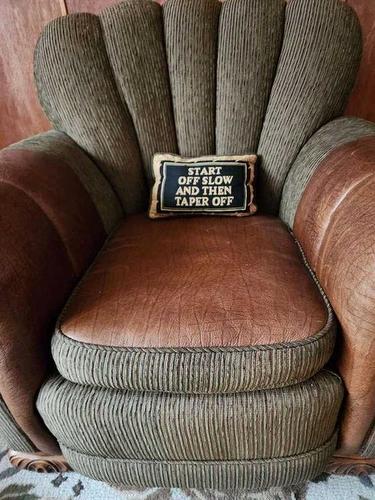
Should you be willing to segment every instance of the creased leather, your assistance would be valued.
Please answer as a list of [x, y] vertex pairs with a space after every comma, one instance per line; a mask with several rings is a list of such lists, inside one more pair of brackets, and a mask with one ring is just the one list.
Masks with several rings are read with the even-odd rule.
[[327, 312], [319, 291], [304, 265], [297, 246], [283, 223], [278, 218], [262, 216], [229, 221], [219, 217], [201, 218], [182, 218], [165, 221], [150, 221], [144, 216], [131, 216], [123, 223], [102, 252], [74, 295], [61, 320], [61, 330], [67, 336], [79, 341], [110, 346], [131, 347], [189, 347], [246, 346], [287, 342], [306, 338], [318, 332], [326, 324]]
[[57, 448], [34, 410], [34, 399], [51, 363], [50, 340], [56, 318], [78, 279], [90, 263], [106, 236], [101, 219], [88, 193], [81, 184], [78, 177], [61, 158], [48, 154], [29, 144], [25, 149], [6, 149], [0, 155], [0, 231], [1, 235], [0, 262], [0, 393], [17, 423], [39, 450], [55, 452]]
[[341, 426], [340, 452], [352, 454], [358, 451], [375, 416], [375, 211], [375, 137], [365, 137], [336, 149], [322, 162], [309, 183], [299, 204], [294, 225], [294, 231], [303, 248], [309, 261], [329, 298], [342, 327], [342, 336], [339, 342], [339, 351], [338, 368], [344, 380], [348, 393]]

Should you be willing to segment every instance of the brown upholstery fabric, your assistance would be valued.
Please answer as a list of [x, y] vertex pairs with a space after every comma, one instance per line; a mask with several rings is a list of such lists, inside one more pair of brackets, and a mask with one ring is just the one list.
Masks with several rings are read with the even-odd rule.
[[341, 444], [341, 452], [354, 453], [358, 451], [375, 416], [375, 310], [374, 306], [375, 290], [375, 137], [367, 137], [342, 146], [331, 153], [315, 172], [304, 193], [298, 207], [294, 224], [294, 231], [330, 300], [342, 327], [342, 338], [340, 344], [339, 369], [348, 390], [345, 410], [342, 423]]
[[119, 201], [114, 191], [106, 178], [88, 155], [68, 136], [64, 133], [54, 130], [36, 135], [9, 146], [8, 150], [18, 150], [43, 153], [43, 158], [48, 156], [48, 163], [55, 161], [57, 165], [64, 164], [65, 169], [67, 165], [77, 176], [82, 185], [86, 190], [95, 206], [107, 234], [109, 234], [118, 223], [124, 214]]
[[294, 219], [297, 208], [305, 189], [316, 170], [327, 156], [338, 147], [366, 136], [375, 136], [375, 124], [355, 117], [341, 117], [326, 124], [314, 134], [300, 151], [289, 172], [284, 184], [279, 216], [289, 227], [293, 227]]
[[40, 450], [53, 451], [54, 445], [34, 412], [34, 398], [46, 373], [50, 359], [50, 338], [56, 318], [77, 280], [92, 260], [106, 236], [101, 219], [88, 193], [80, 182], [78, 177], [61, 158], [49, 155], [29, 146], [25, 150], [18, 148], [3, 150], [0, 156], [0, 232], [2, 236], [0, 248], [0, 393], [17, 423]]
[[90, 271], [84, 278], [64, 314], [61, 324], [61, 331], [70, 338], [88, 343], [125, 347], [184, 347], [243, 346], [289, 342], [307, 338], [323, 328], [327, 320], [327, 312], [319, 291], [305, 268], [297, 247], [283, 223], [276, 218], [259, 216], [237, 220], [212, 217], [150, 221], [144, 216], [131, 216], [123, 223], [98, 258]]
[[0, 215], [0, 233], [7, 236], [2, 239], [0, 260], [1, 292], [0, 308], [1, 324], [1, 368], [0, 391], [7, 405], [19, 425], [40, 449], [50, 449], [51, 444], [45, 438], [39, 422], [33, 410], [34, 398], [46, 373], [49, 357], [49, 339], [54, 320], [74, 283], [74, 273], [73, 266], [55, 228], [37, 204], [19, 189], [7, 183], [0, 183], [1, 210]]

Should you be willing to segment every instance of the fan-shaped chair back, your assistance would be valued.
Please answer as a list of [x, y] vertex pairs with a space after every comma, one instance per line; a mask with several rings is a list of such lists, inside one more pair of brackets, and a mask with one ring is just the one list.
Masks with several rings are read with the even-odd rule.
[[35, 55], [35, 75], [41, 103], [53, 126], [73, 138], [96, 162], [115, 189], [126, 212], [136, 212], [144, 209], [148, 199], [148, 184], [152, 182], [151, 159], [155, 152], [179, 153], [185, 156], [236, 154], [256, 152], [261, 156], [258, 199], [261, 210], [277, 214], [283, 183], [293, 160], [307, 140], [320, 126], [341, 114], [356, 75], [361, 53], [361, 36], [358, 21], [351, 8], [338, 0], [292, 0], [287, 4], [282, 0], [225, 0], [222, 4], [216, 0], [168, 0], [163, 7], [150, 0], [126, 0], [121, 4], [105, 9], [100, 15], [74, 14], [54, 20], [46, 27], [39, 40]]

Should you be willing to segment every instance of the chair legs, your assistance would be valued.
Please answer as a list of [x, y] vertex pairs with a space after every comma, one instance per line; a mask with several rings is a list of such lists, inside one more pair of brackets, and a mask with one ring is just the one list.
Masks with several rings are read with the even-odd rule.
[[327, 468], [327, 472], [331, 474], [342, 475], [352, 475], [359, 476], [366, 475], [375, 474], [375, 458], [362, 457], [358, 455], [356, 456], [333, 456], [328, 464]]
[[31, 453], [18, 452], [13, 450], [8, 450], [8, 456], [9, 460], [12, 465], [17, 468], [37, 472], [66, 472], [72, 469], [71, 468], [62, 455], [50, 455], [39, 452]]
[[[72, 470], [62, 454], [53, 456], [38, 452], [32, 453], [17, 452], [13, 450], [8, 450], [8, 457], [11, 464], [18, 469], [30, 470], [36, 472], [66, 472]], [[357, 476], [375, 474], [375, 458], [370, 458], [358, 456], [333, 456], [327, 466], [326, 471], [331, 474], [342, 475], [353, 475]]]

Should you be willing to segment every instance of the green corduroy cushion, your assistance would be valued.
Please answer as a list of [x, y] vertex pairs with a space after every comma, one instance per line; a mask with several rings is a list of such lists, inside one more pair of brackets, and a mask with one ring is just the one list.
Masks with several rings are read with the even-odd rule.
[[232, 394], [190, 395], [124, 391], [84, 386], [71, 383], [58, 376], [52, 378], [45, 383], [39, 394], [37, 406], [47, 426], [56, 437], [60, 443], [79, 452], [106, 457], [147, 460], [245, 460], [283, 457], [307, 452], [320, 446], [332, 436], [343, 394], [342, 384], [338, 376], [325, 370], [306, 382], [285, 388]]
[[[235, 394], [189, 395], [124, 391], [77, 385], [56, 376], [46, 382], [39, 393], [37, 407], [47, 426], [56, 437], [74, 467], [85, 472], [87, 467], [95, 462], [96, 471], [89, 474], [104, 478], [109, 465], [113, 473], [128, 466], [133, 472], [126, 472], [122, 484], [164, 484], [168, 481], [181, 486], [180, 473], [186, 475], [183, 484], [193, 483], [194, 470], [201, 462], [200, 483], [205, 485], [221, 468], [231, 484], [230, 476], [239, 474], [232, 465], [241, 461], [246, 472], [261, 470], [258, 460], [266, 462], [266, 468], [280, 475], [280, 462], [294, 456], [292, 470], [284, 472], [284, 482], [289, 483], [295, 466], [304, 475], [314, 455], [314, 467], [322, 467], [323, 456], [328, 456], [327, 446], [332, 452], [334, 430], [343, 395], [343, 387], [339, 376], [327, 371], [323, 371], [304, 383], [284, 388]], [[143, 469], [144, 479], [132, 483], [136, 468]], [[170, 478], [145, 479], [150, 473], [165, 474]], [[209, 462], [217, 462], [213, 469]]]
[[118, 459], [106, 459], [100, 456], [93, 456], [80, 453], [62, 446], [62, 450], [69, 463], [77, 470], [86, 475], [113, 484], [121, 486], [160, 487], [172, 487], [226, 490], [244, 490], [248, 492], [261, 491], [274, 487], [285, 487], [300, 484], [317, 476], [324, 471], [327, 461], [334, 451], [337, 439], [335, 434], [329, 441], [319, 448], [303, 454], [277, 459], [245, 461], [205, 462], [176, 461], [172, 462], [139, 461]]

